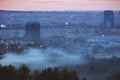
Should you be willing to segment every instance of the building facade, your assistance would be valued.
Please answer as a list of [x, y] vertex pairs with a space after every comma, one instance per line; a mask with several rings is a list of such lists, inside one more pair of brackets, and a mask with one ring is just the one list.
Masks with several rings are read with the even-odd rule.
[[40, 22], [28, 22], [25, 26], [25, 37], [24, 35], [25, 39], [25, 40], [30, 41], [34, 41], [32, 42], [39, 43], [40, 41]]

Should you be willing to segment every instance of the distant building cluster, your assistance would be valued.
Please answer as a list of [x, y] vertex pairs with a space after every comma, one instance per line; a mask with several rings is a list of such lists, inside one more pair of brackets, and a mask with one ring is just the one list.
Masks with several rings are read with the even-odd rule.
[[[52, 47], [59, 48], [63, 48], [69, 52], [70, 53], [80, 53], [84, 55], [87, 55], [92, 53], [95, 54], [101, 54], [99, 55], [106, 53], [115, 53], [117, 54], [119, 52], [120, 48], [119, 49], [120, 44], [119, 41], [120, 37], [116, 35], [120, 35], [120, 27], [117, 27], [115, 24], [115, 16], [113, 11], [107, 10], [103, 12], [103, 21], [101, 18], [101, 25], [98, 26], [94, 25], [87, 25], [86, 23], [76, 24], [78, 25], [73, 24], [69, 21], [65, 21], [61, 24], [57, 24], [51, 23], [53, 25], [48, 25], [48, 24], [44, 26], [38, 21], [29, 21], [24, 24], [25, 25], [15, 24], [8, 25], [6, 24], [0, 24], [0, 53], [10, 52], [23, 51], [28, 49], [25, 49], [30, 47], [36, 48], [45, 48]], [[110, 51], [113, 50], [114, 48], [114, 51]], [[90, 17], [89, 19], [91, 19]], [[74, 24], [74, 21], [73, 22]]]
[[[61, 34], [65, 35], [63, 36], [68, 36], [73, 34], [75, 35], [80, 34], [82, 36], [87, 36], [100, 34], [102, 36], [112, 34], [119, 35], [120, 33], [120, 28], [115, 27], [114, 12], [109, 10], [105, 10], [107, 11], [104, 11], [103, 18], [103, 23], [100, 23], [103, 25], [97, 26], [91, 26], [84, 24], [79, 25], [75, 25], [68, 21], [64, 22], [64, 24], [58, 24], [58, 26], [54, 26], [50, 25], [44, 27], [46, 30], [43, 31], [46, 33], [52, 32], [51, 33], [47, 35], [56, 35], [54, 36]], [[12, 39], [16, 38], [15, 39], [19, 38], [24, 40], [25, 41], [32, 41], [36, 43], [39, 43], [40, 42], [41, 32], [43, 32], [41, 28], [41, 26], [40, 22], [35, 21], [35, 22], [28, 21], [25, 25], [13, 24], [11, 26], [4, 24], [0, 24], [0, 38], [5, 39]], [[45, 32], [48, 30], [50, 32]], [[44, 34], [41, 35], [44, 36]], [[54, 29], [49, 29], [52, 28]], [[62, 29], [59, 29], [60, 28]]]
[[38, 22], [30, 22], [26, 23], [26, 24], [27, 25], [19, 27], [15, 26], [11, 26], [11, 27], [4, 24], [1, 24], [0, 27], [0, 39], [6, 40], [9, 39], [7, 40], [14, 39], [21, 39], [25, 41], [33, 41], [35, 43], [39, 43], [40, 41], [40, 23]]
[[23, 38], [24, 36], [24, 32], [25, 34], [24, 30], [0, 30], [0, 37], [4, 39], [8, 39], [12, 38], [10, 39], [19, 38]]
[[103, 23], [103, 24], [98, 27], [96, 32], [101, 34], [104, 35], [102, 34], [109, 35], [120, 35], [120, 26], [118, 27], [119, 26], [115, 26], [115, 17], [114, 12], [110, 10], [106, 10], [105, 12], [104, 10], [103, 20], [104, 18]]

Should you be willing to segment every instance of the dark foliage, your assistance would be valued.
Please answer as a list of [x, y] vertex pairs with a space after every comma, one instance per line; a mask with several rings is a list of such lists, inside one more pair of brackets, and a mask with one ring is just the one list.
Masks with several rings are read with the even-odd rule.
[[20, 68], [16, 69], [15, 67], [11, 65], [7, 66], [1, 66], [0, 64], [0, 80], [79, 80], [77, 74], [74, 70], [69, 70], [66, 68], [65, 68], [61, 70], [60, 71], [57, 67], [53, 68], [48, 68], [44, 70], [41, 71], [37, 70], [36, 70], [32, 72], [30, 72], [30, 69], [25, 65], [20, 65]]
[[107, 80], [120, 80], [120, 72], [109, 76], [108, 76]]

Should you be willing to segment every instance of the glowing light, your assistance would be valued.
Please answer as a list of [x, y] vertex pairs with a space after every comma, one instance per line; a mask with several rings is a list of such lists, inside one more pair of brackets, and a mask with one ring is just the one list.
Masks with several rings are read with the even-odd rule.
[[69, 22], [65, 22], [66, 27], [68, 24], [69, 26]]
[[103, 37], [106, 35], [102, 34], [102, 38]]
[[7, 26], [5, 24], [1, 24], [0, 27], [5, 28]]
[[41, 49], [43, 46], [44, 45], [40, 45]]

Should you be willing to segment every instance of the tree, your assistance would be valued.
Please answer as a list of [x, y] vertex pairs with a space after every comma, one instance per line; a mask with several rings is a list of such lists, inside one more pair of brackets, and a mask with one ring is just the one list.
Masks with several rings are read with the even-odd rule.
[[20, 67], [17, 71], [17, 73], [16, 80], [28, 80], [30, 71], [28, 67], [27, 66], [23, 64], [24, 65], [20, 65]]

